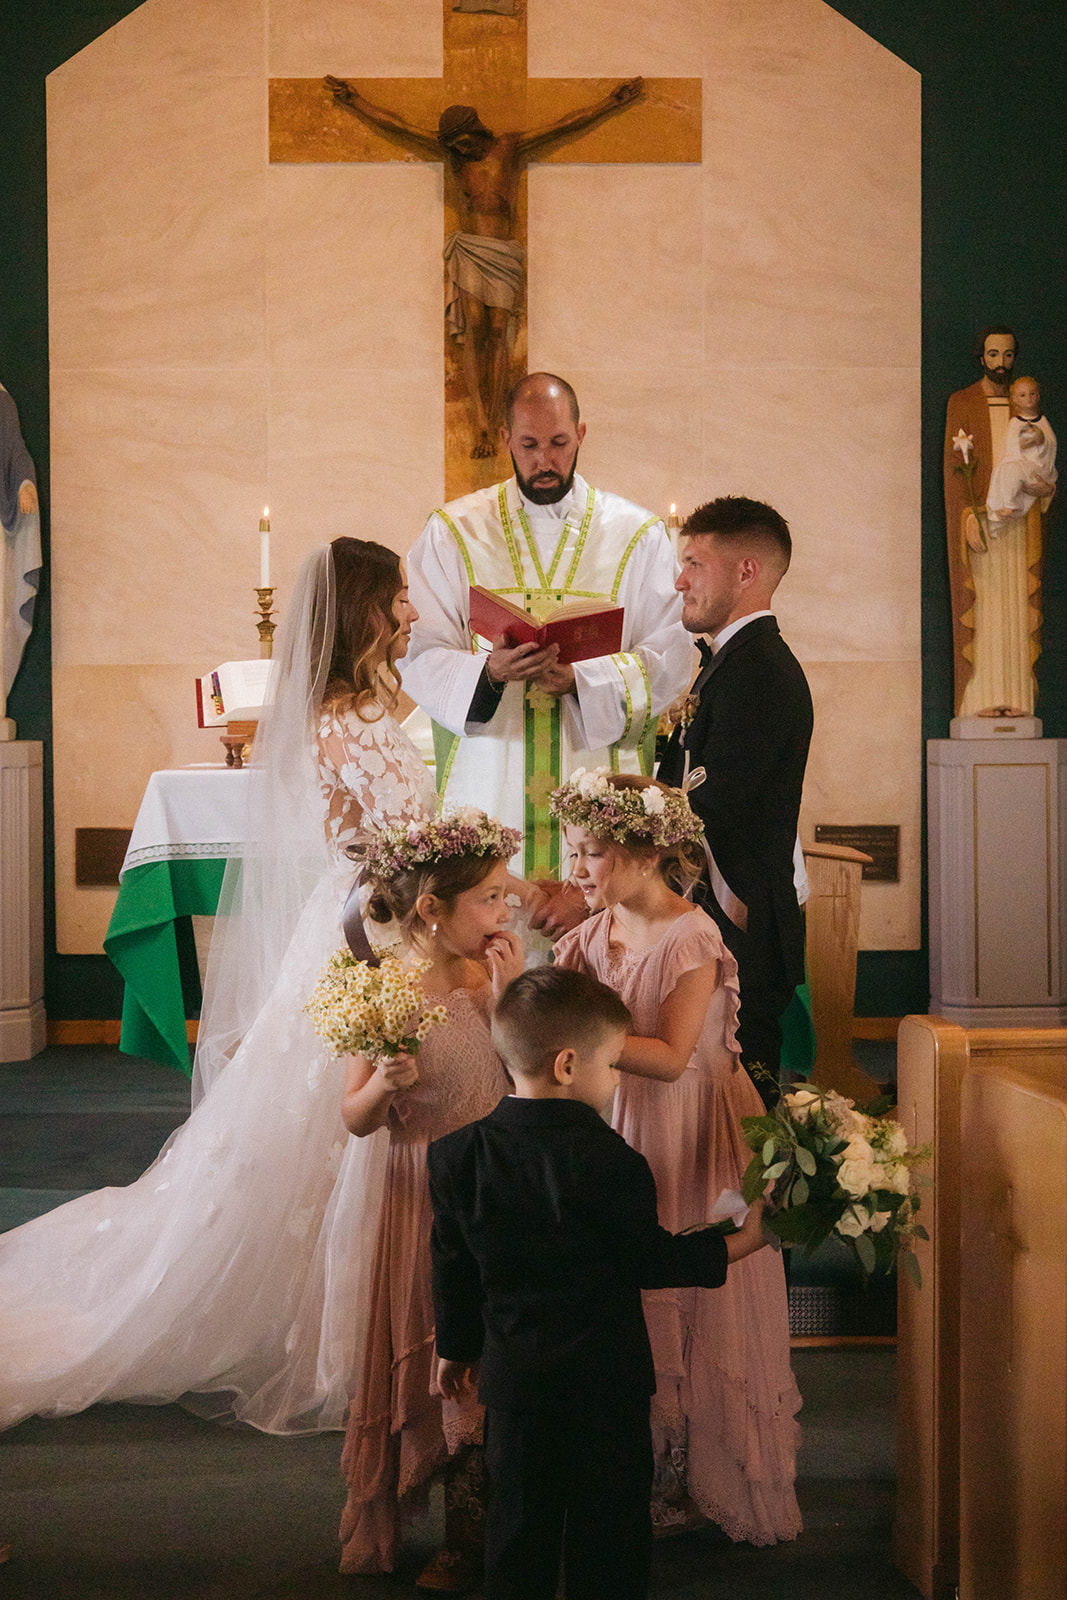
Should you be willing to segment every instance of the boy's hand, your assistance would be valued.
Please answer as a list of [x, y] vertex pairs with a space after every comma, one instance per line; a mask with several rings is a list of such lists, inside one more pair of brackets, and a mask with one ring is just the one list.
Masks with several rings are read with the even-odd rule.
[[439, 1358], [437, 1368], [437, 1386], [443, 1398], [454, 1401], [461, 1401], [465, 1394], [474, 1392], [477, 1384], [477, 1364], [452, 1361], [445, 1358]]
[[763, 1218], [765, 1203], [763, 1199], [757, 1199], [751, 1205], [739, 1230], [735, 1233], [726, 1236], [728, 1258], [731, 1263], [738, 1261], [764, 1247], [767, 1242], [763, 1230]]

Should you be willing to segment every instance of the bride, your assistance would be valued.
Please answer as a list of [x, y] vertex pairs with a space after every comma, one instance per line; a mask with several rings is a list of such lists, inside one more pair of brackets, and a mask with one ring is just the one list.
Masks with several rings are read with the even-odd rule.
[[395, 823], [436, 810], [434, 780], [391, 714], [399, 682], [395, 669], [414, 619], [398, 557], [380, 544], [342, 537], [314, 552], [304, 565], [279, 645], [274, 698], [257, 739], [249, 848], [228, 866], [211, 948], [189, 1118], [134, 1185], [92, 1192], [0, 1237], [0, 1428], [31, 1414], [66, 1415], [102, 1401], [183, 1402], [204, 1416], [233, 1416], [274, 1434], [341, 1428], [361, 1353], [373, 1230], [387, 1145], [349, 1138], [339, 1115], [344, 1062], [328, 1058], [302, 1008], [328, 955], [341, 943], [340, 915], [353, 874], [344, 848], [361, 828]]

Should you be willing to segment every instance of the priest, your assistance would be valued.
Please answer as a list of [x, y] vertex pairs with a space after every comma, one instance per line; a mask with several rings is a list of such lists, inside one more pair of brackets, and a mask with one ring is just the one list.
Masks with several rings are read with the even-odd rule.
[[[448, 802], [477, 804], [524, 833], [523, 872], [530, 879], [556, 878], [563, 861], [559, 829], [547, 810], [548, 795], [577, 766], [611, 765], [623, 770], [650, 771], [659, 713], [688, 686], [692, 653], [674, 586], [677, 565], [660, 518], [613, 493], [593, 488], [575, 470], [586, 428], [572, 386], [552, 374], [534, 373], [520, 380], [509, 398], [502, 439], [511, 456], [515, 477], [450, 503], [433, 513], [408, 558], [410, 593], [418, 614], [403, 672], [404, 688], [433, 718], [439, 792]], [[559, 664], [557, 647], [509, 646], [505, 637], [479, 645], [469, 628], [469, 587], [477, 583], [538, 615], [571, 598], [624, 606], [621, 651], [570, 665]]]

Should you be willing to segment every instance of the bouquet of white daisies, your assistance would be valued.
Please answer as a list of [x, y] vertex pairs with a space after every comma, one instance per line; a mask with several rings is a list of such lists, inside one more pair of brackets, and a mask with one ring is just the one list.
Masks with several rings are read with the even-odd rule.
[[432, 1027], [448, 1019], [444, 1005], [429, 1006], [419, 980], [432, 964], [428, 961], [405, 966], [395, 957], [384, 957], [378, 967], [357, 959], [348, 949], [340, 949], [329, 958], [304, 1009], [310, 1016], [314, 1029], [334, 1057], [356, 1052], [373, 1058], [392, 1057], [402, 1052], [414, 1054]]

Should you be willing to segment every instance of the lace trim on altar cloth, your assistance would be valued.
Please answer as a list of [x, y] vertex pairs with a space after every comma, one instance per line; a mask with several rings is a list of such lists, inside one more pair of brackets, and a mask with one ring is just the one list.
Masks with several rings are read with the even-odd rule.
[[120, 874], [120, 878], [133, 868], [166, 860], [195, 859], [223, 859], [242, 855], [245, 847], [242, 842], [233, 841], [183, 842], [167, 841], [159, 844], [142, 847], [127, 853]]

